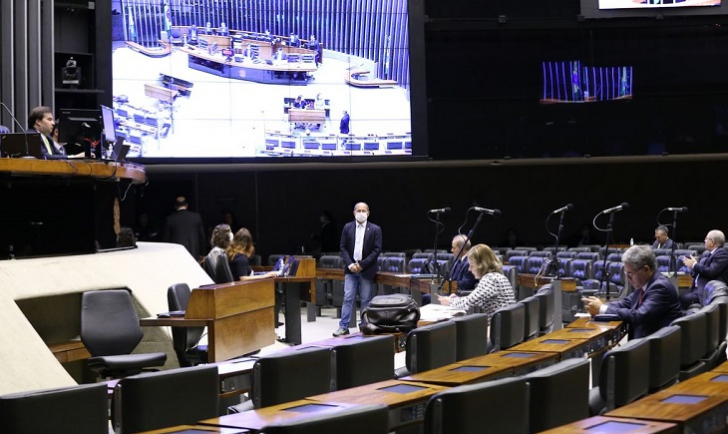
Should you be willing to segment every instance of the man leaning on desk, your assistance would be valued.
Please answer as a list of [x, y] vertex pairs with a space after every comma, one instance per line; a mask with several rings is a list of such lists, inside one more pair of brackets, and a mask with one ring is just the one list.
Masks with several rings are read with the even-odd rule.
[[655, 257], [650, 247], [646, 245], [636, 245], [631, 247], [622, 255], [622, 259], [629, 284], [634, 288], [630, 295], [619, 301], [604, 304], [598, 297], [587, 297], [582, 300], [586, 309], [591, 315], [604, 314], [614, 314], [629, 324], [629, 339], [645, 337], [670, 324], [673, 320], [682, 316], [676, 289], [670, 280], [657, 271]]

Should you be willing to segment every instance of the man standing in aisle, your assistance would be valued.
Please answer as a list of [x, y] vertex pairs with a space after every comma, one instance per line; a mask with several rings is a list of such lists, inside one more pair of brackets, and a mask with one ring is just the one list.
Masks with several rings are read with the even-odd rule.
[[180, 196], [176, 200], [175, 205], [176, 211], [167, 217], [163, 234], [163, 241], [168, 242], [175, 243], [183, 245], [196, 260], [200, 261], [204, 255], [206, 244], [206, 238], [202, 218], [198, 213], [188, 210], [188, 203], [185, 197]]
[[[382, 250], [382, 235], [380, 227], [368, 221], [369, 209], [367, 203], [361, 202], [356, 204], [354, 211], [355, 220], [346, 224], [343, 229], [340, 242], [340, 249], [345, 267], [344, 297], [339, 327], [332, 335], [336, 337], [349, 334], [349, 326], [351, 315], [355, 314], [355, 300], [357, 292], [359, 292], [361, 304], [361, 312], [365, 311], [374, 295], [376, 290], [374, 279], [378, 270], [377, 259]], [[360, 329], [364, 323], [360, 323]]]

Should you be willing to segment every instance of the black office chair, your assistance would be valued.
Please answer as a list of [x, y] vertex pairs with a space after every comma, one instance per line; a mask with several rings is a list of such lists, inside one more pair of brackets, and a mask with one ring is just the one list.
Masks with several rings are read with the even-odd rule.
[[451, 320], [416, 328], [408, 333], [406, 341], [406, 367], [397, 369], [394, 374], [398, 378], [450, 364], [456, 361], [457, 348], [456, 325]]
[[540, 299], [535, 296], [525, 298], [521, 301], [525, 306], [525, 318], [524, 341], [530, 340], [538, 336], [540, 329]]
[[538, 370], [523, 377], [529, 383], [530, 396], [529, 400], [530, 410], [530, 432], [539, 432], [589, 417], [589, 404], [588, 406], [590, 366], [589, 360], [576, 358], [566, 360], [543, 369]]
[[705, 362], [700, 360], [706, 353], [707, 316], [702, 312], [698, 312], [674, 320], [670, 325], [677, 325], [682, 329], [681, 336], [680, 367], [679, 381], [683, 381], [707, 371]]
[[203, 259], [203, 268], [208, 274], [213, 281], [217, 284], [228, 283], [233, 282], [234, 279], [226, 255], [220, 252], [211, 252]]
[[698, 310], [706, 315], [706, 332], [705, 337], [706, 343], [705, 352], [701, 359], [706, 365], [706, 371], [713, 369], [721, 358], [720, 353], [722, 348], [723, 357], [724, 359], [726, 347], [719, 337], [720, 329], [720, 317], [719, 306], [716, 304], [710, 304]]
[[336, 382], [332, 368], [335, 364], [335, 353], [329, 348], [322, 348], [312, 347], [299, 350], [283, 351], [260, 357], [256, 362], [253, 369], [252, 399], [241, 404], [227, 408], [230, 413], [236, 413], [271, 406], [304, 398], [310, 396], [327, 393], [336, 389]]
[[82, 296], [81, 327], [81, 339], [92, 357], [88, 359], [88, 367], [100, 376], [118, 378], [134, 375], [151, 368], [163, 366], [167, 357], [165, 353], [130, 354], [142, 339], [143, 333], [139, 323], [139, 319], [134, 309], [129, 291], [125, 290], [101, 290], [84, 292]]
[[599, 415], [632, 402], [648, 393], [649, 387], [650, 347], [645, 338], [631, 340], [626, 343], [607, 352], [604, 356], [599, 376], [599, 386], [591, 389], [589, 393], [589, 407], [592, 415]]
[[0, 396], [0, 432], [4, 434], [72, 433], [77, 434], [95, 434], [108, 432], [108, 401], [106, 385], [101, 383], [62, 388], [39, 390], [9, 394]]
[[117, 434], [133, 433], [186, 424], [194, 424], [198, 421], [219, 416], [219, 382], [217, 366], [197, 366], [143, 374], [124, 378], [116, 386], [112, 403], [112, 423]]
[[332, 347], [336, 363], [335, 367], [336, 389], [340, 390], [392, 379], [394, 378], [394, 335], [366, 336], [357, 335], [342, 338], [336, 346]]
[[518, 302], [509, 306], [497, 310], [493, 315], [491, 319], [490, 330], [490, 339], [491, 347], [490, 352], [494, 352], [504, 350], [523, 342], [525, 331], [525, 312], [526, 308], [523, 303]]
[[456, 345], [456, 361], [464, 360], [487, 354], [488, 346], [488, 316], [485, 314], [475, 314], [452, 318], [456, 326], [456, 334], [457, 338]]
[[675, 384], [677, 382], [680, 371], [680, 358], [676, 356], [681, 352], [681, 327], [674, 325], [663, 328], [645, 338], [648, 342], [650, 346], [649, 392], [653, 393]]
[[554, 309], [555, 298], [554, 296], [553, 289], [548, 285], [539, 289], [534, 296], [539, 299], [539, 336], [542, 336], [553, 331]]
[[[197, 345], [204, 332], [204, 327], [171, 327], [174, 349], [181, 367], [187, 367], [203, 363], [207, 363], [207, 345]], [[178, 283], [169, 287], [167, 293], [168, 307], [170, 311], [186, 311], [191, 292], [189, 286], [185, 283]]]
[[523, 377], [516, 377], [470, 385], [455, 387], [436, 394], [429, 401], [425, 410], [425, 419], [424, 426], [426, 434], [462, 434], [479, 433], [516, 434], [529, 432], [529, 386]]
[[389, 430], [388, 423], [389, 411], [386, 405], [365, 405], [337, 411], [332, 413], [318, 415], [314, 412], [312, 417], [293, 421], [284, 421], [271, 424], [264, 427], [258, 432], [261, 434], [314, 434], [344, 432], [348, 434], [387, 434]]

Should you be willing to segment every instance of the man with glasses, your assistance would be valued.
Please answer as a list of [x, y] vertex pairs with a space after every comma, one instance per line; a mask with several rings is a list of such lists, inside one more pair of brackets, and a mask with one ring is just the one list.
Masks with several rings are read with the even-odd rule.
[[706, 284], [712, 280], [719, 280], [728, 283], [728, 251], [724, 249], [725, 236], [721, 230], [710, 230], [704, 240], [705, 244], [706, 252], [703, 257], [699, 260], [692, 256], [682, 258], [683, 264], [690, 268], [693, 276], [693, 284], [691, 291], [680, 296], [680, 301], [683, 309], [687, 309], [694, 303], [699, 303], [701, 299], [706, 299], [700, 296], [704, 292]]
[[629, 324], [629, 338], [633, 339], [647, 336], [668, 325], [675, 319], [682, 316], [676, 289], [669, 279], [657, 272], [655, 257], [650, 247], [646, 245], [636, 245], [631, 247], [622, 255], [622, 259], [629, 284], [634, 288], [630, 295], [616, 302], [604, 303], [597, 297], [587, 297], [582, 300], [586, 309], [591, 315], [604, 314], [614, 314]]

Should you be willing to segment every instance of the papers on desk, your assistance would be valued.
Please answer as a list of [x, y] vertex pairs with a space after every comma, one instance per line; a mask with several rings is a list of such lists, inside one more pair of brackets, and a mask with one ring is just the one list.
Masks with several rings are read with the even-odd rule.
[[467, 311], [449, 306], [434, 304], [429, 304], [424, 306], [420, 307], [421, 321], [436, 322], [460, 316], [464, 316]]

